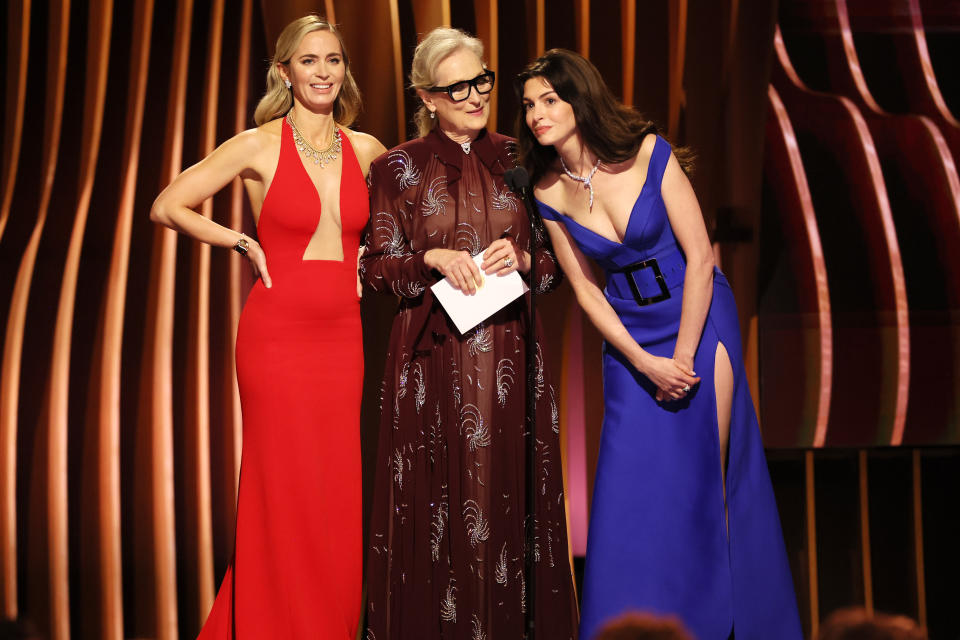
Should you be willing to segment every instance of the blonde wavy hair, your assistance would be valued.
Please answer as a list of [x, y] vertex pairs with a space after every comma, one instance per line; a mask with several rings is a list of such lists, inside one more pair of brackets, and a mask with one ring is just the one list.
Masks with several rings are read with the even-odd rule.
[[278, 68], [278, 64], [289, 65], [290, 59], [306, 35], [314, 31], [325, 30], [335, 35], [340, 43], [345, 69], [345, 77], [334, 104], [333, 118], [341, 126], [348, 126], [354, 122], [362, 107], [361, 94], [349, 68], [349, 56], [340, 31], [333, 25], [313, 13], [292, 21], [284, 28], [277, 40], [274, 55], [267, 73], [266, 92], [259, 102], [255, 111], [254, 120], [258, 126], [286, 114], [293, 105], [293, 93], [286, 86]]
[[[416, 48], [413, 58], [410, 76], [410, 87], [415, 90], [424, 90], [436, 86], [435, 76], [438, 65], [447, 57], [459, 49], [464, 48], [475, 54], [486, 69], [483, 59], [484, 48], [482, 42], [477, 38], [461, 30], [447, 27], [438, 27], [428, 33]], [[419, 136], [426, 136], [436, 125], [436, 119], [430, 117], [430, 110], [422, 102], [414, 115], [414, 122], [417, 127]]]

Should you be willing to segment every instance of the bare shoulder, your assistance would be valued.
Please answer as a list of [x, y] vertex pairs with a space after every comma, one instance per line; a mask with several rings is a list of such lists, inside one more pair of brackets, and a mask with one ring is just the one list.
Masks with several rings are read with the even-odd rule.
[[651, 132], [646, 135], [641, 142], [640, 152], [648, 155], [652, 154], [653, 151], [656, 144], [656, 141], [659, 136], [655, 133]]
[[375, 137], [369, 134], [362, 132], [344, 128], [342, 130], [346, 132], [351, 142], [358, 152], [375, 152], [377, 156], [386, 151], [386, 147]]
[[565, 208], [565, 193], [560, 180], [560, 173], [555, 168], [551, 168], [538, 180], [533, 190], [536, 199], [562, 213]]
[[234, 173], [245, 179], [263, 180], [265, 175], [270, 175], [280, 156], [280, 124], [278, 119], [255, 128], [242, 131], [226, 141], [200, 163], [206, 167]]
[[280, 134], [279, 124], [278, 120], [239, 133], [226, 141], [220, 147], [220, 151], [242, 159], [252, 161], [263, 153], [272, 151], [277, 152], [279, 148]]
[[279, 151], [282, 133], [282, 118], [276, 118], [253, 129], [247, 130], [242, 134], [249, 134], [251, 139], [251, 151]]
[[355, 152], [358, 162], [363, 170], [364, 174], [366, 174], [372, 161], [387, 151], [386, 147], [375, 137], [369, 134], [344, 128], [341, 130], [346, 133]]
[[654, 133], [648, 133], [643, 139], [637, 153], [635, 160], [636, 163], [645, 168], [647, 167], [652, 156], [655, 148], [658, 135]]

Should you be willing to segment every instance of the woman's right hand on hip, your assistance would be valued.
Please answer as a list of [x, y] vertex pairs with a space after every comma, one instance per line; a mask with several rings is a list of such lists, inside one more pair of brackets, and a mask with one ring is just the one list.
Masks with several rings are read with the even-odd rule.
[[265, 254], [260, 245], [256, 240], [248, 240], [249, 246], [245, 257], [250, 261], [255, 278], [260, 276], [266, 288], [271, 288], [272, 282], [268, 272]]

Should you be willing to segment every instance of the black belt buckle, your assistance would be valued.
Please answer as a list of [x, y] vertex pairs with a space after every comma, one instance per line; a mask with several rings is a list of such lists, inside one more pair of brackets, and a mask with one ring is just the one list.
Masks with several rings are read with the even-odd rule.
[[[639, 306], [645, 306], [668, 299], [671, 297], [663, 275], [655, 258], [651, 258], [625, 267], [620, 270], [627, 276], [628, 284]], [[652, 268], [655, 280], [659, 286], [660, 290], [660, 294], [652, 297], [645, 297], [641, 294], [634, 278], [634, 273], [646, 268]]]

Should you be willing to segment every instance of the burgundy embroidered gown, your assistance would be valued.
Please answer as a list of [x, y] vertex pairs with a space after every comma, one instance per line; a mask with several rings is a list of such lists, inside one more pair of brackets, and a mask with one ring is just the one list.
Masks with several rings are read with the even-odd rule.
[[343, 261], [302, 258], [323, 214], [318, 193], [296, 149], [289, 124], [282, 122], [281, 149], [275, 176], [262, 206], [257, 232], [268, 262], [273, 287], [267, 289], [259, 279], [248, 297], [239, 323], [236, 350], [237, 371], [243, 418], [243, 441], [234, 556], [200, 636], [200, 640], [281, 638], [354, 640], [362, 611], [362, 537], [360, 439], [359, 427], [363, 369], [362, 333], [356, 284], [356, 262], [360, 237], [368, 219], [368, 193], [362, 172], [346, 133], [341, 133], [342, 144], [339, 213], [342, 226]]
[[[462, 337], [427, 288], [441, 276], [424, 265], [424, 252], [431, 248], [464, 249], [475, 255], [504, 234], [511, 234], [521, 247], [528, 245], [528, 219], [523, 205], [504, 185], [503, 172], [514, 164], [512, 140], [497, 134], [481, 134], [468, 154], [438, 131], [404, 144], [381, 156], [371, 167], [371, 226], [360, 270], [365, 282], [378, 291], [401, 297], [394, 321], [381, 396], [381, 424], [368, 556], [367, 637], [372, 640], [521, 638], [527, 594], [524, 583], [525, 443], [525, 302], [520, 298]], [[538, 346], [537, 354], [536, 623], [538, 637], [566, 640], [576, 636], [577, 616], [568, 552], [556, 398]], [[536, 252], [538, 293], [554, 289], [561, 275], [550, 249], [542, 245]]]

